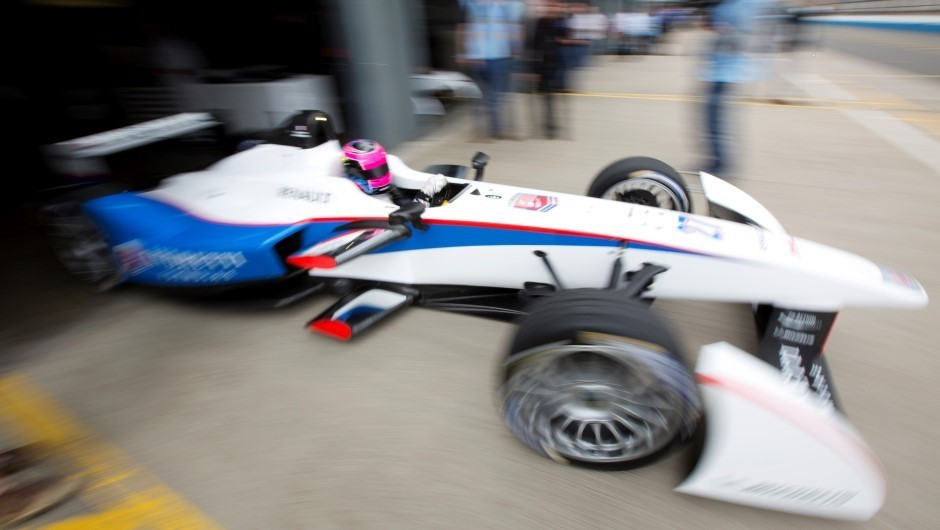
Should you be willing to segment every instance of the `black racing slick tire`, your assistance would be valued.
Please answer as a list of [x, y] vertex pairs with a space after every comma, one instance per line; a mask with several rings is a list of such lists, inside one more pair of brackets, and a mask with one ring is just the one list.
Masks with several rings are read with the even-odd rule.
[[514, 434], [533, 450], [556, 461], [603, 469], [630, 469], [653, 462], [678, 443], [690, 438], [700, 422], [702, 405], [694, 380], [679, 355], [679, 345], [666, 325], [649, 308], [614, 291], [572, 290], [559, 293], [536, 304], [528, 315], [522, 318], [508, 354], [501, 366], [501, 384], [498, 397], [501, 416]]
[[83, 188], [64, 194], [39, 208], [39, 220], [45, 232], [50, 248], [57, 259], [72, 276], [99, 291], [109, 290], [120, 283], [120, 269], [105, 235], [95, 222], [84, 211], [82, 205], [86, 201], [120, 192], [121, 188], [107, 184]]
[[687, 187], [682, 177], [674, 168], [659, 160], [647, 157], [630, 157], [613, 163], [602, 170], [593, 181], [588, 190], [588, 196], [644, 205], [689, 213], [692, 209], [692, 204]]

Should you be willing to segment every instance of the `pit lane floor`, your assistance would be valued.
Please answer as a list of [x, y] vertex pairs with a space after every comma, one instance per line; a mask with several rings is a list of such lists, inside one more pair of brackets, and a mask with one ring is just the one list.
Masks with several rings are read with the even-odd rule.
[[[280, 311], [191, 303], [132, 287], [105, 295], [89, 293], [63, 275], [33, 238], [14, 242], [4, 264], [3, 345], [7, 371], [0, 415], [11, 437], [41, 438], [46, 420], [80, 443], [70, 452], [80, 471], [127, 488], [113, 497], [151, 519], [136, 526], [161, 528], [538, 528], [925, 528], [940, 517], [935, 495], [940, 482], [938, 358], [932, 349], [940, 340], [937, 305], [915, 312], [855, 308], [842, 312], [826, 352], [848, 417], [883, 461], [889, 485], [887, 504], [869, 524], [849, 524], [776, 513], [675, 494], [671, 490], [686, 473], [686, 451], [633, 472], [604, 473], [562, 466], [535, 455], [512, 437], [496, 415], [493, 395], [497, 363], [513, 331], [512, 325], [412, 308], [349, 345], [306, 334], [301, 325], [333, 301], [322, 297]], [[846, 249], [913, 274], [931, 294], [938, 292], [940, 169], [904, 145], [940, 146], [940, 109], [936, 81], [830, 50], [803, 57], [776, 82], [749, 88], [733, 106], [741, 162], [734, 181], [766, 205], [792, 234]], [[488, 180], [581, 194], [593, 176], [610, 161], [628, 155], [655, 156], [683, 169], [697, 169], [699, 118], [694, 57], [665, 54], [635, 59], [604, 58], [578, 77], [580, 93], [564, 97], [564, 139], [534, 139], [531, 113], [537, 107], [523, 94], [515, 99], [521, 141], [476, 142], [467, 116], [446, 122], [436, 137], [413, 142], [396, 150], [412, 166], [467, 162], [477, 149], [491, 154]], [[751, 351], [755, 344], [748, 308], [736, 305], [660, 301], [655, 304], [680, 333], [691, 361], [698, 346], [722, 339]], [[40, 523], [76, 524], [72, 516], [108, 514], [115, 504], [96, 504], [87, 492], [65, 510], [48, 514]], [[672, 53], [692, 52], [700, 35], [688, 33], [668, 48]], [[767, 103], [781, 97], [796, 105]], [[164, 508], [184, 519], [167, 519]]]

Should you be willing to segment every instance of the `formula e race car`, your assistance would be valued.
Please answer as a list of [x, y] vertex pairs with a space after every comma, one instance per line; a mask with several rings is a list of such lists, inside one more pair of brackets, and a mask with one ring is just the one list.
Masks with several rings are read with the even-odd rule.
[[[412, 305], [514, 321], [519, 325], [501, 369], [499, 410], [510, 429], [533, 450], [557, 461], [602, 468], [632, 467], [652, 461], [697, 432], [708, 412], [698, 464], [677, 491], [762, 507], [837, 518], [868, 519], [884, 501], [885, 481], [876, 457], [843, 417], [822, 351], [838, 311], [847, 306], [924, 307], [927, 295], [914, 278], [854, 255], [788, 235], [778, 221], [754, 199], [725, 181], [700, 173], [710, 215], [695, 215], [683, 176], [661, 161], [642, 157], [626, 158], [603, 169], [583, 197], [484, 182], [486, 155], [474, 156], [472, 166], [436, 166], [419, 172], [390, 154], [387, 159], [392, 182], [406, 200], [395, 202], [364, 194], [344, 173], [340, 146], [326, 114], [305, 110], [264, 142], [235, 154], [202, 171], [171, 177], [149, 192], [115, 193], [89, 187], [42, 208], [54, 250], [70, 272], [102, 288], [125, 283], [188, 289], [236, 289], [264, 284], [281, 290], [283, 304], [317, 292], [339, 293], [340, 300], [308, 323], [309, 330], [337, 339], [350, 340], [391, 314]], [[684, 365], [675, 337], [648, 306], [656, 297], [751, 303], [761, 341], [755, 356], [721, 342], [701, 348], [694, 376]], [[426, 204], [411, 199], [434, 174], [444, 175], [447, 184]]]

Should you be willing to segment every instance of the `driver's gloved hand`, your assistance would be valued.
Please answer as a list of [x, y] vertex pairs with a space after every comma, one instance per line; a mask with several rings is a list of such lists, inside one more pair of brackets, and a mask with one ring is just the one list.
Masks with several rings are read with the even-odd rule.
[[429, 177], [428, 179], [420, 191], [415, 195], [415, 200], [421, 203], [426, 207], [430, 207], [434, 205], [434, 199], [443, 189], [448, 184], [446, 179], [443, 175], [437, 174]]

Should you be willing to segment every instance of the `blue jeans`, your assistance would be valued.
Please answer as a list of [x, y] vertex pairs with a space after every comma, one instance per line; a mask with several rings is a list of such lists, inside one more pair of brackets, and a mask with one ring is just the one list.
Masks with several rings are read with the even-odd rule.
[[491, 136], [500, 136], [504, 131], [503, 112], [505, 94], [509, 91], [512, 69], [512, 58], [500, 58], [498, 59], [486, 59], [473, 66], [472, 74], [483, 92], [483, 101], [485, 113], [489, 121], [489, 132]]
[[572, 46], [572, 53], [574, 61], [571, 66], [574, 68], [582, 68], [587, 67], [592, 51], [592, 44], [577, 44]]
[[727, 156], [727, 133], [725, 129], [726, 119], [727, 100], [730, 82], [712, 82], [708, 84], [706, 107], [706, 138], [708, 151], [711, 161], [704, 171], [711, 174], [718, 175], [728, 167]]

